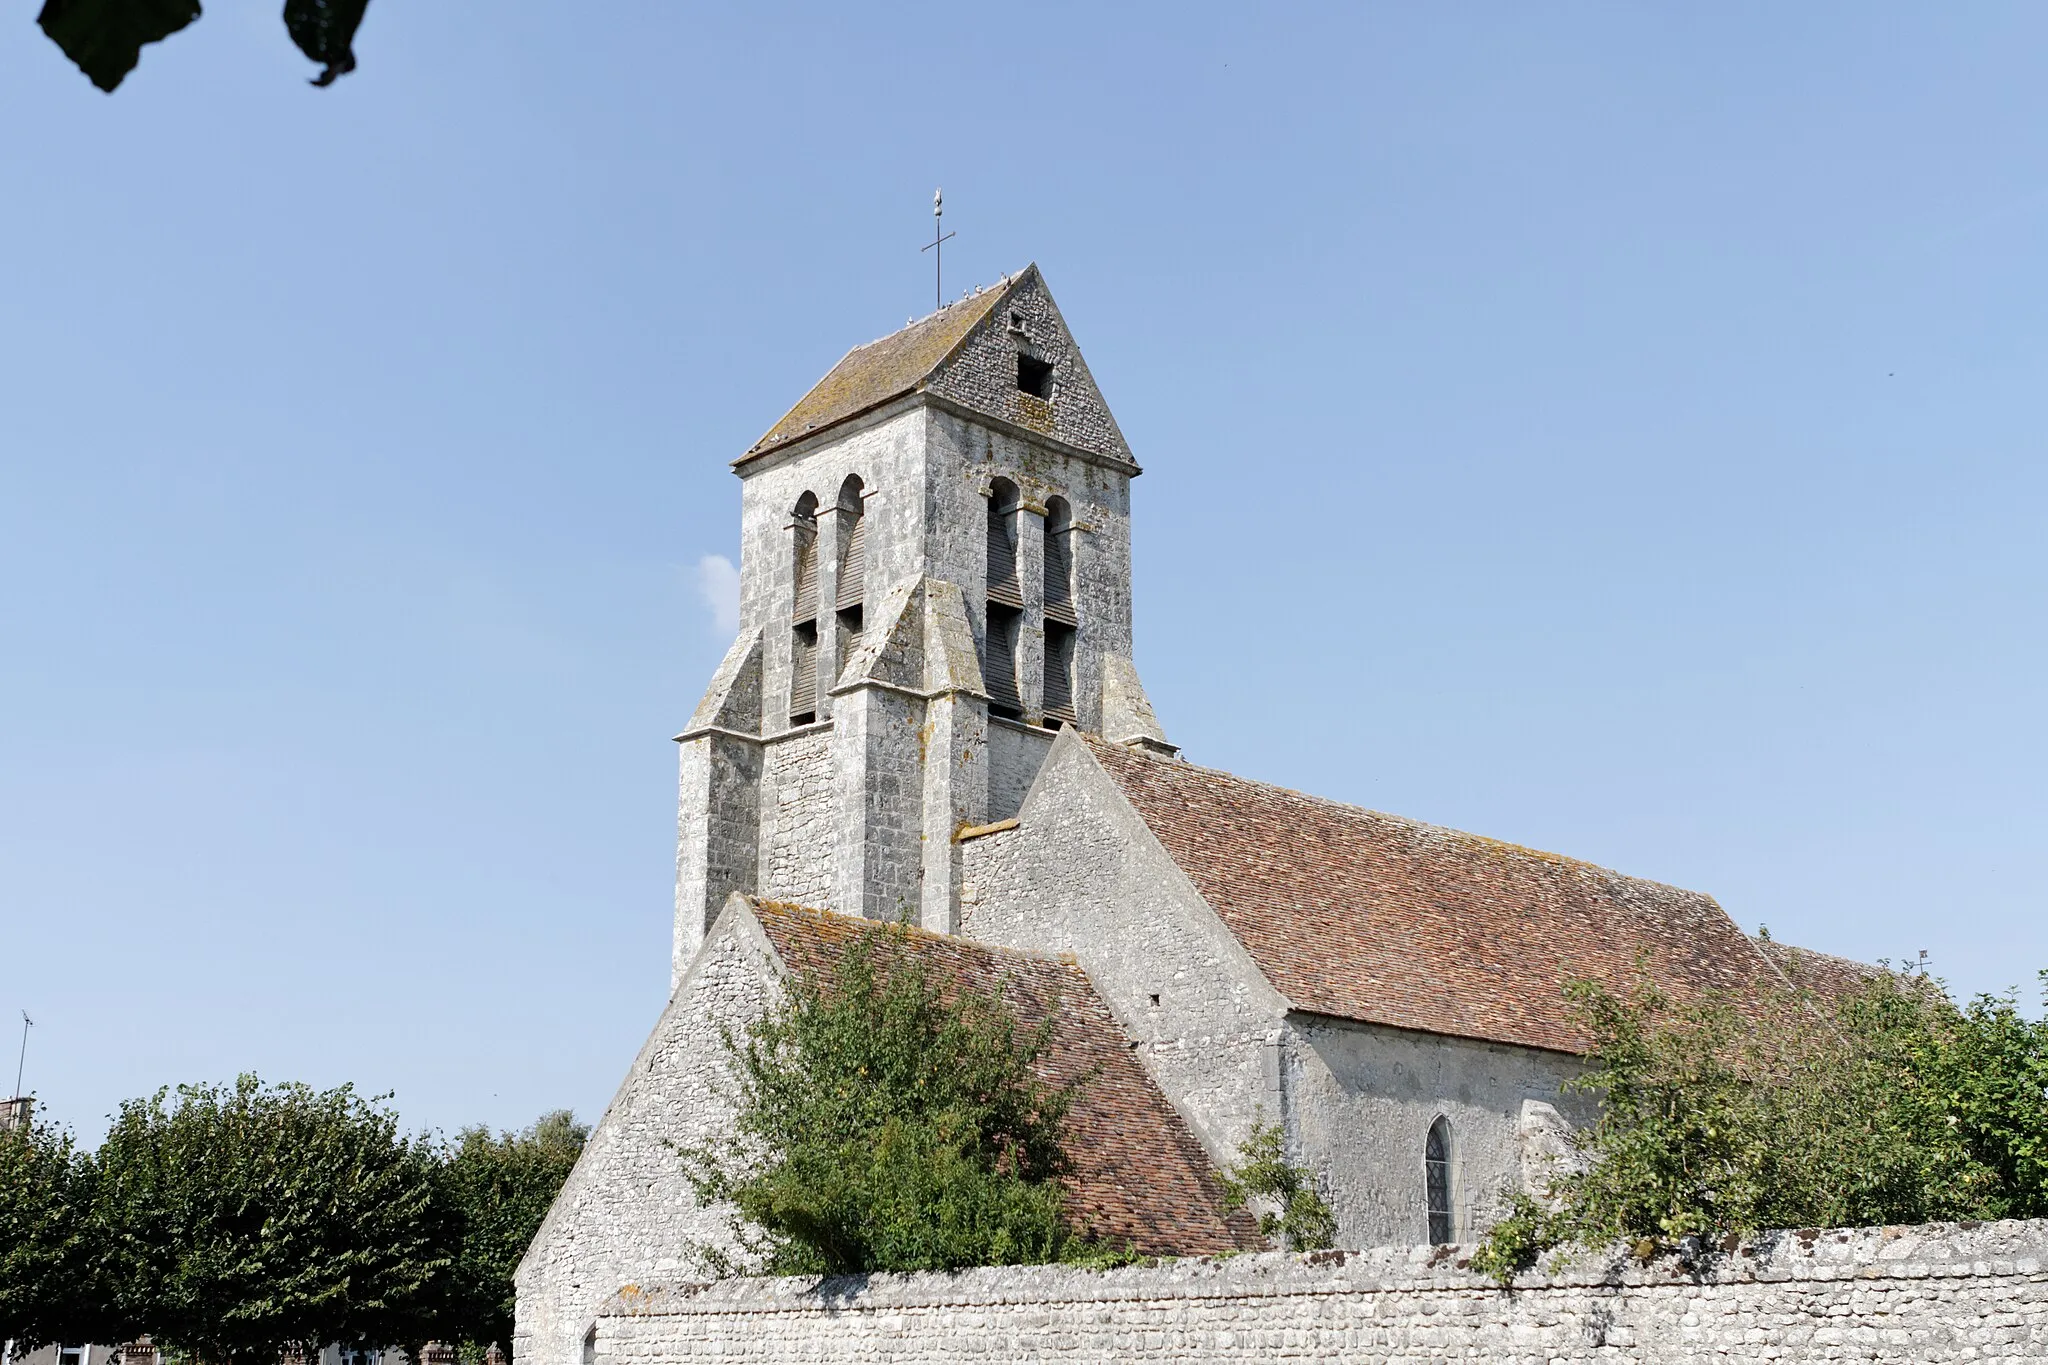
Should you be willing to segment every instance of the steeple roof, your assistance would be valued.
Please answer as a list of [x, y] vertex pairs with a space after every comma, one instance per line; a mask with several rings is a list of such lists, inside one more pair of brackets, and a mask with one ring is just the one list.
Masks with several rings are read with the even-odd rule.
[[[913, 393], [927, 392], [943, 403], [1054, 439], [1069, 447], [1137, 472], [1126, 445], [1034, 264], [877, 340], [852, 349], [734, 464], [736, 468]], [[1025, 393], [1020, 384], [1019, 356], [1043, 370], [1042, 393]]]
[[968, 334], [1012, 291], [1020, 276], [950, 304], [888, 336], [852, 349], [742, 457], [742, 462], [849, 419], [910, 392], [928, 380]]

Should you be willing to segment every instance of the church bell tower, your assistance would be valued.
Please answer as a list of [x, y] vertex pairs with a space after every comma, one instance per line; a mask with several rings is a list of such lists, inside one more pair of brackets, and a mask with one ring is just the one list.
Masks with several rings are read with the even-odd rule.
[[1035, 265], [847, 355], [732, 466], [742, 481], [741, 629], [682, 734], [674, 978], [679, 980], [727, 896], [736, 891], [952, 933], [960, 921], [960, 832], [1014, 816], [1059, 726], [1075, 726], [1120, 741], [1169, 750], [1132, 666], [1129, 483], [1140, 471]]

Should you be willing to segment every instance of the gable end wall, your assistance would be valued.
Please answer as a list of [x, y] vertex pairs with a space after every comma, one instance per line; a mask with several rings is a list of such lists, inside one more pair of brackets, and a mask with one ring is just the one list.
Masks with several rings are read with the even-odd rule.
[[765, 1008], [770, 988], [768, 948], [750, 916], [721, 915], [588, 1142], [516, 1272], [517, 1309], [513, 1353], [515, 1365], [581, 1365], [582, 1338], [602, 1305], [625, 1285], [689, 1278], [696, 1270], [685, 1255], [688, 1243], [726, 1244], [726, 1233], [720, 1212], [698, 1207], [671, 1143], [687, 1146], [711, 1140], [729, 1126], [731, 1109], [719, 1100], [719, 1079], [724, 1075], [719, 1024], [740, 1024]]

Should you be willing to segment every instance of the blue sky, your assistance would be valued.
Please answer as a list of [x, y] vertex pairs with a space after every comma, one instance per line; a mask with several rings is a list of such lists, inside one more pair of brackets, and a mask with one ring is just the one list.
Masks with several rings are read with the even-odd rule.
[[1139, 664], [1168, 731], [1196, 761], [1709, 891], [1747, 928], [1866, 959], [1925, 950], [1959, 989], [2026, 988], [2048, 960], [2042, 691], [2048, 260], [2048, 10], [2036, 5], [891, 7], [372, 5], [352, 77], [316, 92], [269, 3], [218, 0], [107, 98], [66, 65], [17, 5], [0, 40], [0, 709], [0, 1021], [32, 1011], [28, 1088], [88, 1134], [125, 1095], [240, 1071], [390, 1092], [410, 1125], [518, 1124], [555, 1105], [600, 1110], [664, 999], [677, 731], [724, 648], [703, 564], [737, 553], [735, 457], [840, 354], [930, 307], [929, 195], [947, 190], [949, 291], [1039, 261], [1147, 473], [1135, 486]]

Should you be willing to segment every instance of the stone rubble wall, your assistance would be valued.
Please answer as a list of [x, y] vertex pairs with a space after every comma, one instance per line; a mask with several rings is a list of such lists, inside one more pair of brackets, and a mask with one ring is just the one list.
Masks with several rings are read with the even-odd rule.
[[761, 782], [759, 828], [760, 860], [758, 892], [765, 897], [823, 908], [837, 908], [832, 899], [838, 833], [833, 800], [839, 786], [832, 753], [832, 726], [812, 728], [765, 745], [764, 774]]
[[1106, 1272], [1040, 1267], [817, 1280], [760, 1278], [656, 1291], [629, 1286], [594, 1323], [595, 1358], [602, 1365], [678, 1365], [693, 1361], [904, 1362], [1311, 1361], [1392, 1363], [1471, 1359], [1494, 1365], [1575, 1365], [1579, 1362], [1888, 1361], [1943, 1365], [1947, 1362], [2039, 1362], [2048, 1354], [2048, 1221], [1778, 1234], [1757, 1254], [1738, 1253], [1696, 1278], [1673, 1260], [1642, 1267], [1624, 1257], [1592, 1258], [1553, 1275], [1524, 1277], [1508, 1292], [1458, 1267], [1459, 1249], [1417, 1248], [1191, 1260]]

